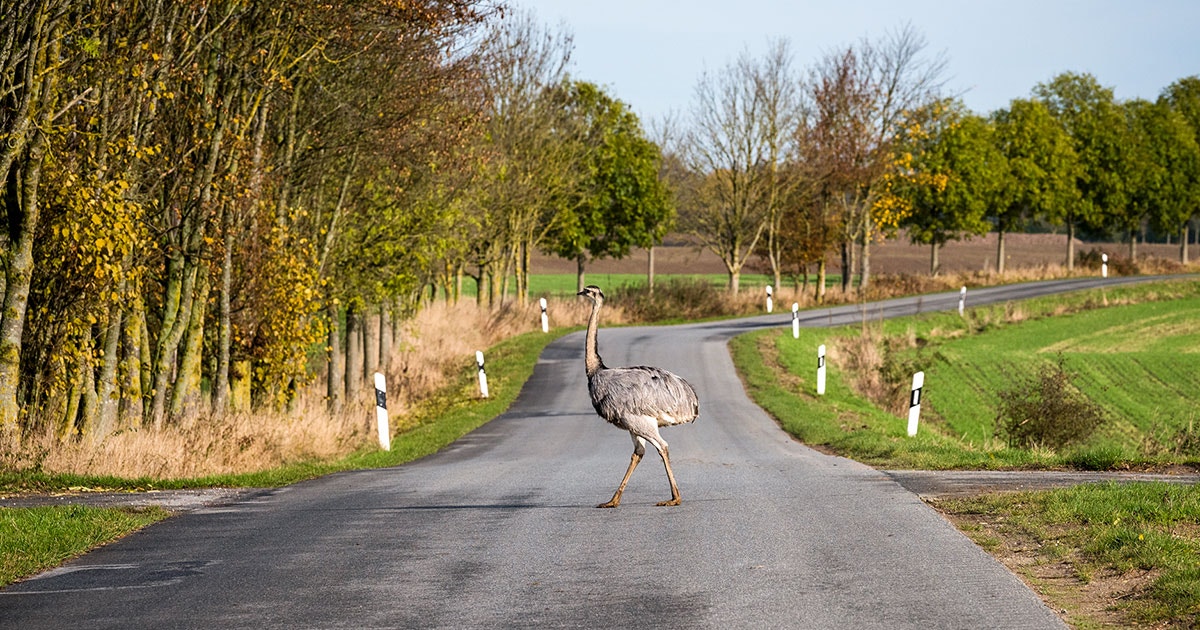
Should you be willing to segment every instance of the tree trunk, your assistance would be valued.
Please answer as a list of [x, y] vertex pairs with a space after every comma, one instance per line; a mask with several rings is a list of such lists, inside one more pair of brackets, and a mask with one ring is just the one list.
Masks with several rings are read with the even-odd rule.
[[329, 323], [327, 343], [327, 386], [326, 393], [328, 410], [335, 413], [341, 409], [345, 387], [345, 377], [346, 359], [341, 346], [340, 313], [339, 305], [331, 298], [328, 302], [327, 312]]
[[[38, 188], [42, 171], [46, 140], [45, 135], [38, 132], [30, 146], [28, 156], [24, 163], [6, 173], [6, 204], [8, 212], [8, 251], [4, 263], [5, 287], [3, 310], [0, 314], [0, 450], [14, 450], [20, 443], [20, 412], [17, 395], [20, 377], [20, 357], [30, 285], [35, 264], [32, 248], [40, 215]], [[18, 170], [24, 171], [18, 182]]]
[[1067, 268], [1068, 272], [1073, 271], [1075, 254], [1074, 253], [1074, 239], [1075, 227], [1073, 221], [1069, 220], [1066, 222], [1067, 230]]
[[647, 285], [649, 294], [653, 295], [654, 289], [655, 269], [654, 260], [655, 248], [652, 244], [647, 250]]
[[1003, 275], [1005, 271], [1005, 232], [1002, 228], [998, 230], [997, 249], [997, 270], [999, 275]]
[[122, 360], [124, 366], [121, 387], [121, 401], [118, 425], [122, 428], [139, 426], [144, 415], [142, 376], [145, 367], [142, 361], [142, 352], [145, 341], [143, 333], [145, 313], [139, 289], [135, 285], [130, 292], [132, 304], [124, 320]]
[[153, 369], [153, 385], [150, 410], [150, 422], [157, 429], [162, 427], [166, 414], [167, 392], [169, 388], [176, 352], [186, 330], [191, 311], [195, 280], [197, 270], [195, 266], [186, 265], [182, 253], [170, 258], [168, 265], [168, 275], [163, 309], [164, 313]]
[[292, 86], [292, 100], [284, 121], [283, 140], [283, 152], [279, 171], [280, 181], [276, 203], [276, 218], [277, 224], [286, 234], [290, 221], [288, 210], [292, 180], [292, 171], [294, 166], [297, 141], [297, 130], [299, 123], [297, 119], [303, 85], [303, 81], [295, 81]]
[[362, 317], [359, 308], [352, 302], [347, 310], [346, 319], [346, 366], [345, 370], [346, 380], [346, 401], [352, 404], [358, 398], [357, 394], [363, 381], [363, 350]]
[[936, 241], [931, 244], [931, 258], [930, 273], [931, 277], [937, 277], [940, 265], [939, 260], [939, 253], [940, 245]]
[[378, 371], [382, 372], [386, 374], [390, 366], [392, 351], [393, 332], [392, 327], [392, 312], [389, 307], [389, 303], [386, 299], [381, 302], [379, 309], [379, 366]]
[[221, 275], [218, 306], [218, 323], [217, 360], [212, 393], [213, 399], [212, 410], [218, 414], [226, 412], [229, 406], [229, 380], [231, 353], [231, 303], [232, 281], [232, 253], [236, 243], [232, 216], [233, 208], [226, 204], [222, 217], [222, 228], [225, 245], [221, 265]]
[[[108, 323], [105, 334], [103, 360], [97, 390], [99, 408], [94, 429], [88, 433], [93, 439], [102, 439], [112, 432], [116, 422], [120, 396], [118, 391], [117, 374], [121, 356], [120, 338], [123, 328], [123, 303], [115, 302], [109, 308]], [[119, 282], [118, 293], [124, 298], [126, 294], [127, 282], [124, 278]]]
[[577, 292], [581, 292], [585, 287], [585, 269], [586, 257], [584, 253], [578, 254], [576, 259], [577, 265]]
[[1138, 236], [1136, 231], [1131, 230], [1129, 234], [1129, 257], [1131, 262], [1136, 263], [1137, 255], [1137, 246]]
[[842, 241], [841, 246], [841, 264], [842, 268], [841, 289], [843, 293], [849, 293], [851, 286], [854, 269], [853, 242], [847, 239]]
[[533, 248], [532, 241], [527, 241], [521, 245], [519, 267], [520, 265], [520, 293], [518, 303], [521, 306], [525, 306], [529, 303], [530, 291], [529, 283], [530, 275], [531, 251]]
[[377, 309], [368, 308], [363, 314], [365, 332], [364, 339], [365, 370], [364, 375], [369, 376], [378, 371], [380, 363], [380, 321], [377, 315]]
[[823, 258], [817, 262], [817, 274], [815, 285], [815, 299], [817, 303], [824, 303], [826, 292], [827, 261]]
[[1180, 263], [1186, 266], [1189, 260], [1188, 252], [1189, 230], [1189, 225], [1185, 222], [1181, 229], [1180, 246]]
[[204, 323], [210, 283], [207, 264], [197, 266], [195, 288], [196, 293], [192, 301], [183, 346], [183, 353], [179, 361], [179, 371], [172, 392], [170, 410], [172, 418], [179, 418], [196, 406], [201, 394], [201, 378]]
[[87, 355], [81, 352], [76, 358], [71, 378], [71, 386], [68, 392], [66, 407], [56, 432], [58, 439], [62, 442], [66, 442], [76, 435], [77, 420], [79, 415], [80, 404], [83, 397], [83, 375], [89, 368]]
[[864, 233], [862, 241], [861, 260], [861, 273], [859, 285], [860, 289], [864, 289], [869, 286], [871, 273], [870, 264], [870, 248], [872, 236], [870, 230], [864, 229]]
[[249, 411], [252, 407], [252, 363], [248, 360], [240, 360], [232, 363], [230, 379], [231, 384], [230, 391], [230, 408], [235, 411]]
[[95, 368], [92, 362], [92, 349], [90, 340], [84, 342], [84, 355], [79, 364], [82, 370], [81, 389], [81, 399], [79, 417], [75, 425], [81, 436], [89, 436], [93, 430], [98, 412], [98, 404], [96, 388]]

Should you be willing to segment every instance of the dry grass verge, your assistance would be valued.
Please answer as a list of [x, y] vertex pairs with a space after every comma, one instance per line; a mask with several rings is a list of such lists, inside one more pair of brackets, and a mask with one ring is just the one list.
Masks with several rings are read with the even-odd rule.
[[[21, 452], [4, 455], [0, 468], [62, 474], [133, 479], [185, 479], [263, 471], [302, 461], [337, 459], [375, 442], [374, 397], [372, 385], [364, 382], [357, 395], [336, 413], [329, 410], [325, 400], [325, 383], [323, 375], [307, 385], [291, 409], [190, 416], [159, 430], [147, 427], [124, 430], [99, 440], [62, 441], [51, 431], [24, 439]], [[387, 362], [388, 402], [393, 433], [403, 432], [414, 424], [408, 415], [414, 406], [448, 385], [456, 374], [475, 368], [475, 350], [485, 350], [503, 340], [540, 327], [540, 308], [535, 304], [523, 308], [511, 303], [492, 311], [465, 300], [456, 305], [440, 302], [428, 306], [403, 325], [402, 341]], [[586, 323], [587, 307], [578, 300], [553, 301], [549, 309], [552, 327], [572, 327]], [[619, 323], [624, 319], [618, 307], [606, 312], [606, 322]]]

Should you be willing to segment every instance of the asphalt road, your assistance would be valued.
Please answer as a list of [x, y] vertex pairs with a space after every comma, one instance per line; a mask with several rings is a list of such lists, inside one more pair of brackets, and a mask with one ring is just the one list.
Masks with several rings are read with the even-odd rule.
[[[1023, 583], [890, 477], [853, 461], [821, 454], [792, 440], [746, 397], [725, 348], [729, 337], [749, 329], [790, 324], [790, 313], [674, 327], [601, 329], [600, 352], [608, 365], [654, 364], [686, 376], [700, 393], [701, 415], [694, 424], [665, 429], [683, 499], [681, 507], [654, 506], [670, 494], [658, 455], [649, 452], [615, 511], [592, 507], [610, 497], [633, 452], [630, 438], [596, 417], [588, 400], [582, 360], [584, 336], [575, 333], [550, 344], [515, 404], [507, 413], [434, 456], [397, 468], [337, 474], [177, 516], [42, 575], [0, 591], [0, 628], [495, 628], [499, 627], [674, 628], [1061, 628], [1066, 626]], [[802, 313], [804, 326], [818, 326], [957, 307], [958, 292]], [[1071, 280], [971, 291], [969, 305], [1100, 285], [1101, 280]]]

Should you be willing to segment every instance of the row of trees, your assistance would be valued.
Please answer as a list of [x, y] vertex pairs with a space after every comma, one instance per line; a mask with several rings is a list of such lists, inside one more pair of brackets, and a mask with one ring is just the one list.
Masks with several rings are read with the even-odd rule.
[[1129, 258], [1136, 259], [1136, 244], [1147, 229], [1179, 240], [1181, 263], [1188, 263], [1189, 224], [1200, 210], [1200, 78], [1192, 77], [1173, 82], [1155, 103], [1139, 99], [1119, 102], [1090, 75], [1066, 73], [1034, 88], [1034, 98], [1013, 100], [1009, 107], [985, 117], [967, 111], [955, 100], [942, 100], [916, 113], [901, 135], [899, 144], [912, 164], [898, 193], [911, 210], [904, 222], [913, 241], [931, 245], [931, 272], [937, 272], [937, 250], [949, 240], [998, 231], [998, 270], [1004, 272], [1004, 234], [1022, 229], [1033, 219], [1066, 228], [1066, 267], [1073, 268], [1075, 235], [1081, 229], [1095, 235], [1118, 237], [1129, 242]]
[[1091, 75], [1066, 73], [1034, 88], [1032, 97], [1013, 100], [1009, 107], [985, 116], [969, 112], [959, 99], [944, 94], [944, 58], [927, 54], [924, 38], [910, 28], [898, 29], [877, 40], [865, 40], [830, 53], [804, 73], [793, 71], [787, 41], [776, 42], [760, 59], [745, 54], [722, 71], [700, 79], [686, 129], [668, 143], [671, 180], [678, 192], [682, 223], [724, 261], [735, 292], [742, 267], [756, 255], [770, 268], [777, 289], [783, 274], [805, 278], [815, 268], [818, 297], [824, 291], [826, 258], [840, 256], [844, 291], [857, 274], [863, 287], [871, 282], [870, 246], [904, 227], [912, 241], [932, 245], [931, 268], [936, 273], [938, 249], [947, 241], [998, 231], [998, 270], [1004, 271], [1004, 235], [1037, 222], [1066, 228], [1068, 269], [1074, 265], [1073, 245], [1077, 231], [1129, 239], [1133, 257], [1138, 236], [1147, 229], [1178, 236], [1185, 264], [1188, 225], [1200, 208], [1200, 78], [1184, 78], [1168, 87], [1157, 101], [1119, 101]]
[[[0, 174], [3, 178], [3, 311], [0, 315], [0, 442], [6, 449], [36, 430], [90, 440], [135, 427], [167, 428], [186, 415], [291, 404], [323, 363], [326, 401], [337, 410], [391, 354], [398, 319], [438, 293], [456, 301], [469, 277], [482, 304], [528, 300], [529, 257], [538, 250], [576, 261], [581, 286], [588, 261], [658, 244], [675, 220], [722, 256], [735, 291], [742, 266], [758, 253], [780, 278], [816, 267], [822, 292], [827, 254], [841, 255], [845, 284], [855, 275], [870, 283], [870, 244], [902, 227], [934, 244], [992, 224], [1010, 232], [1032, 215], [1095, 229], [1119, 210], [1150, 218], [1177, 200], [1165, 192], [1180, 173], [1195, 175], [1187, 151], [1145, 141], [1127, 154], [1129, 135], [1113, 138], [1098, 131], [1119, 120], [1121, 129], [1177, 139], [1196, 129], [1195, 85], [1186, 79], [1159, 104], [1110, 104], [1102, 117], [1069, 97], [1068, 88], [1089, 78], [1066, 76], [1063, 84], [984, 120], [942, 97], [943, 58], [926, 56], [924, 40], [909, 28], [832, 53], [800, 77], [784, 41], [759, 60], [746, 55], [721, 71], [701, 77], [687, 124], [664, 123], [653, 143], [626, 104], [568, 73], [571, 38], [482, 0], [352, 0], [344, 3], [151, 0], [138, 4], [61, 0], [19, 0], [6, 4], [0, 30]], [[1146, 165], [1135, 180], [1126, 167], [1132, 156]]]
[[658, 179], [658, 152], [624, 104], [566, 73], [571, 39], [483, 0], [352, 0], [348, 2], [209, 0], [118, 3], [71, 0], [18, 0], [6, 4], [0, 28], [0, 174], [3, 178], [3, 311], [0, 315], [0, 450], [15, 447], [30, 432], [54, 431], [64, 438], [96, 439], [130, 427], [166, 427], [190, 414], [290, 404], [312, 376], [311, 350], [325, 346], [326, 399], [336, 409], [389, 355], [397, 321], [434, 285], [457, 299], [464, 276], [476, 279], [480, 300], [503, 300], [515, 276], [519, 300], [527, 298], [529, 253], [538, 248], [580, 261], [617, 254], [662, 238], [673, 214], [670, 199]]

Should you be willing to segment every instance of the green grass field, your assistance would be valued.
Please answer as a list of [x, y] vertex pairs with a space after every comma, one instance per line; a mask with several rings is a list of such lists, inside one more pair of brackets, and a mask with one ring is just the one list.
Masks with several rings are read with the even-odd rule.
[[[865, 332], [863, 326], [834, 329], [802, 329], [799, 341], [787, 331], [775, 330], [743, 336], [730, 344], [753, 396], [791, 432], [808, 443], [828, 446], [850, 457], [887, 467], [988, 468], [1068, 465], [1105, 468], [1128, 464], [1197, 463], [1200, 453], [1186, 448], [1200, 427], [1196, 397], [1200, 383], [1200, 283], [1184, 282], [1023, 302], [1015, 319], [1010, 304], [971, 310], [965, 317], [947, 313], [869, 323], [867, 332], [881, 336], [882, 370], [894, 384], [900, 408], [909, 394], [904, 384], [918, 368], [926, 373], [919, 436], [906, 438], [906, 420], [851, 392], [850, 375], [837, 362], [848, 354], [843, 349]], [[1020, 375], [1035, 374], [1040, 366], [1056, 362], [1060, 354], [1078, 389], [1107, 411], [1109, 420], [1090, 441], [1062, 452], [1010, 448], [994, 436], [1000, 390], [1012, 387]], [[815, 348], [822, 343], [830, 347], [827, 396], [815, 397]], [[1057, 311], [1089, 307], [1098, 307], [1067, 314], [1050, 315]], [[1139, 303], [1103, 308], [1104, 301]]]
[[[577, 278], [575, 274], [533, 274], [530, 278], [530, 295], [540, 297], [567, 297], [575, 295]], [[642, 273], [585, 273], [585, 283], [600, 286], [606, 291], [624, 286], [633, 287], [641, 287], [646, 285], [646, 275]], [[702, 279], [722, 288], [728, 285], [728, 276], [724, 274], [658, 274], [655, 278], [656, 284], [668, 282], [674, 279]], [[770, 276], [762, 274], [741, 274], [740, 285], [742, 291], [752, 290], [761, 291], [771, 280]], [[463, 284], [463, 297], [473, 297], [477, 294], [474, 280], [466, 279]], [[833, 287], [841, 283], [840, 276], [831, 275], [826, 278], [826, 286]], [[510, 279], [510, 292], [515, 286], [515, 280]]]
[[1183, 429], [1200, 418], [1196, 400], [1200, 387], [1200, 298], [1193, 298], [1100, 309], [1064, 317], [1048, 318], [940, 344], [911, 354], [911, 364], [925, 364], [929, 409], [966, 442], [980, 445], [991, 437], [997, 404], [996, 390], [1011, 386], [1012, 374], [1030, 373], [1061, 356], [1067, 369], [1076, 374], [1075, 384], [1087, 397], [1109, 410], [1110, 422], [1102, 431], [1103, 441], [1133, 455], [1147, 436], [1165, 429]]

